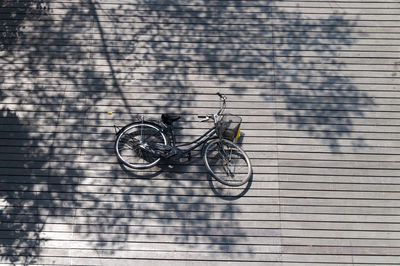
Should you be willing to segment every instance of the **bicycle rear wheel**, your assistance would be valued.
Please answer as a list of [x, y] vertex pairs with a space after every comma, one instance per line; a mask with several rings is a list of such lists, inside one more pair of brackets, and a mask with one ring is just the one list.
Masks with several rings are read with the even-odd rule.
[[208, 143], [205, 148], [203, 158], [206, 168], [215, 179], [223, 184], [230, 186], [240, 186], [248, 182], [252, 174], [252, 169], [250, 160], [245, 152], [236, 144], [226, 139], [217, 139]]
[[118, 159], [125, 165], [131, 168], [138, 169], [143, 169], [153, 167], [162, 159], [140, 147], [142, 145], [149, 142], [167, 145], [167, 138], [163, 132], [161, 131], [159, 127], [150, 123], [142, 122], [133, 123], [123, 128], [117, 136], [114, 147]]

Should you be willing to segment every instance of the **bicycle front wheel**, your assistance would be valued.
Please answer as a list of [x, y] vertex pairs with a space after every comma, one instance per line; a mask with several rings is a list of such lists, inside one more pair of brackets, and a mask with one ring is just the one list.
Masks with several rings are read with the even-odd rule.
[[203, 158], [206, 168], [215, 179], [223, 184], [230, 186], [240, 186], [248, 182], [252, 174], [252, 169], [250, 160], [246, 153], [236, 144], [226, 139], [217, 139], [208, 143], [205, 148]]
[[144, 122], [138, 122], [127, 126], [121, 130], [116, 139], [114, 148], [118, 159], [125, 165], [131, 168], [138, 169], [143, 169], [153, 167], [162, 159], [142, 148], [143, 144], [150, 143], [155, 143], [167, 145], [167, 138], [164, 133], [160, 130], [158, 126]]

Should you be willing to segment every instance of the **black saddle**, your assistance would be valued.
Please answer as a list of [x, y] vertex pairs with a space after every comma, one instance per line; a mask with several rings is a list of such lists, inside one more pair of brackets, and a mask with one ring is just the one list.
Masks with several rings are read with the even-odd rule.
[[162, 113], [161, 118], [163, 122], [164, 123], [170, 125], [174, 122], [180, 119], [181, 116], [180, 115], [170, 114], [163, 114]]

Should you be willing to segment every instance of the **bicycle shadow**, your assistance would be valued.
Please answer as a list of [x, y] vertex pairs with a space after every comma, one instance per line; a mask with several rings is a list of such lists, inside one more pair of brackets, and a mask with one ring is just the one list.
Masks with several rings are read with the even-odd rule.
[[147, 180], [145, 179], [150, 179], [154, 178], [158, 176], [163, 172], [164, 172], [164, 169], [160, 168], [155, 171], [154, 170], [153, 168], [145, 170], [141, 170], [130, 168], [124, 165], [123, 163], [119, 162], [119, 166], [126, 176], [137, 179], [142, 179]]
[[[136, 179], [149, 180], [157, 177], [164, 173], [171, 175], [171, 174], [175, 174], [180, 172], [184, 172], [184, 168], [191, 164], [197, 165], [202, 164], [201, 154], [201, 150], [195, 150], [195, 157], [183, 163], [175, 163], [167, 160], [163, 160], [157, 165], [149, 169], [142, 169], [144, 170], [130, 168], [125, 165], [121, 162], [119, 162], [119, 166], [126, 176], [132, 178]], [[224, 200], [231, 201], [237, 200], [246, 195], [250, 189], [252, 185], [253, 181], [253, 173], [250, 177], [249, 181], [245, 184], [241, 186], [237, 187], [233, 187], [225, 185], [221, 183], [216, 180], [207, 172], [207, 181], [212, 192], [216, 196]], [[243, 140], [243, 136], [241, 136], [239, 141]]]
[[212, 178], [212, 177], [209, 173], [207, 176], [208, 182], [212, 192], [214, 193], [214, 195], [224, 200], [228, 201], [232, 201], [237, 200], [241, 198], [247, 194], [251, 187], [253, 182], [253, 174], [251, 175], [249, 180], [246, 184], [239, 187], [232, 187], [224, 185]]

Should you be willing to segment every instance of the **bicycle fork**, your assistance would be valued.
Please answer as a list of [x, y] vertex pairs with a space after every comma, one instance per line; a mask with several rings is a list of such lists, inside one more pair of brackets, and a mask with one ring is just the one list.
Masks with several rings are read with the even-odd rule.
[[219, 152], [221, 159], [222, 157], [222, 166], [227, 175], [233, 177], [234, 175], [234, 174], [231, 170], [229, 166], [232, 158], [232, 151], [228, 152], [226, 151], [221, 143], [219, 143], [219, 145], [218, 143], [219, 149], [218, 154]]

